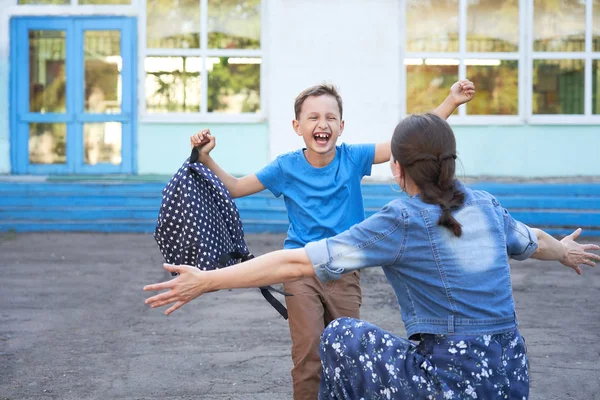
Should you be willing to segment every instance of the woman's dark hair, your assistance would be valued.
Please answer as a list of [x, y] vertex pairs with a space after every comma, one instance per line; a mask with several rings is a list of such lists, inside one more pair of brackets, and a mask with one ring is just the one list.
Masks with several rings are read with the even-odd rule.
[[442, 212], [437, 224], [446, 227], [458, 237], [462, 234], [462, 226], [452, 215], [450, 210], [463, 205], [465, 196], [459, 189], [455, 178], [456, 156], [456, 142], [454, 134], [447, 122], [434, 114], [429, 113], [409, 116], [399, 123], [395, 129], [391, 143], [391, 148], [394, 159], [399, 162], [402, 168], [402, 175], [407, 174], [419, 188], [422, 201], [429, 204], [439, 204]]

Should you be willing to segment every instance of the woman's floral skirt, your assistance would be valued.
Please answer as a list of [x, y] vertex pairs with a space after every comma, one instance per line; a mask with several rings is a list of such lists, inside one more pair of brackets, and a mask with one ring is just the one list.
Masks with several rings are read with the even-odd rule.
[[524, 341], [517, 329], [501, 334], [476, 336], [470, 335], [423, 335], [419, 345], [405, 339], [398, 337], [364, 321], [348, 318], [341, 318], [332, 322], [324, 331], [321, 341], [321, 356], [323, 371], [319, 396], [319, 400], [336, 399], [366, 400], [385, 399], [510, 399], [524, 400], [528, 398], [529, 388], [528, 361]]

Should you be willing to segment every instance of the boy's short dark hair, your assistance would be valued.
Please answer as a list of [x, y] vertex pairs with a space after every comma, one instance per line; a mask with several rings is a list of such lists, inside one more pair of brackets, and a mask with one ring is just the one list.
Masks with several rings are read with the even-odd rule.
[[295, 115], [296, 120], [298, 120], [303, 104], [307, 98], [313, 96], [317, 96], [328, 95], [334, 97], [337, 102], [339, 108], [340, 114], [340, 119], [342, 119], [343, 110], [342, 99], [336, 87], [333, 85], [323, 83], [323, 84], [316, 85], [308, 88], [304, 90], [296, 97], [294, 105]]

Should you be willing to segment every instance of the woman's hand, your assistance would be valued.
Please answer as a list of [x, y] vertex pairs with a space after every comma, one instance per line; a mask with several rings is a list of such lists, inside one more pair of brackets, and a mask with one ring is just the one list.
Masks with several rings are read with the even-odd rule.
[[163, 264], [163, 266], [167, 271], [180, 273], [177, 277], [166, 282], [148, 285], [143, 288], [144, 291], [156, 291], [168, 289], [168, 291], [146, 299], [144, 302], [154, 308], [175, 303], [164, 313], [168, 315], [190, 301], [205, 293], [212, 291], [208, 286], [209, 280], [206, 272], [201, 271], [194, 267], [183, 265], [175, 266], [177, 265]]
[[580, 275], [582, 273], [579, 265], [584, 264], [592, 267], [596, 266], [595, 261], [600, 261], [600, 255], [587, 252], [590, 250], [600, 250], [600, 246], [592, 244], [580, 244], [575, 241], [581, 233], [583, 229], [579, 228], [575, 231], [560, 241], [564, 250], [563, 258], [559, 261], [564, 265], [573, 269]]

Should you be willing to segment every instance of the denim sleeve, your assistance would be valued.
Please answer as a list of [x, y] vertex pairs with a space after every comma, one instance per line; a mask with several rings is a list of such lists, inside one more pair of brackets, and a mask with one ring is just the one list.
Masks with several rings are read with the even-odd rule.
[[359, 170], [362, 176], [370, 176], [375, 155], [375, 144], [355, 144], [353, 145], [348, 145], [348, 150], [352, 159]]
[[538, 242], [537, 235], [526, 225], [514, 219], [506, 209], [503, 209], [504, 219], [504, 224], [506, 239], [507, 252], [510, 257], [517, 260], [524, 260], [532, 256], [538, 247]]
[[401, 207], [388, 204], [381, 211], [346, 231], [331, 238], [309, 243], [305, 246], [305, 250], [315, 269], [317, 277], [322, 281], [334, 280], [339, 279], [341, 274], [367, 267], [389, 265], [394, 263], [404, 249], [406, 216]]
[[274, 196], [279, 197], [282, 193], [284, 189], [284, 183], [285, 181], [283, 171], [279, 162], [279, 159], [276, 159], [264, 167], [256, 173], [258, 179]]

